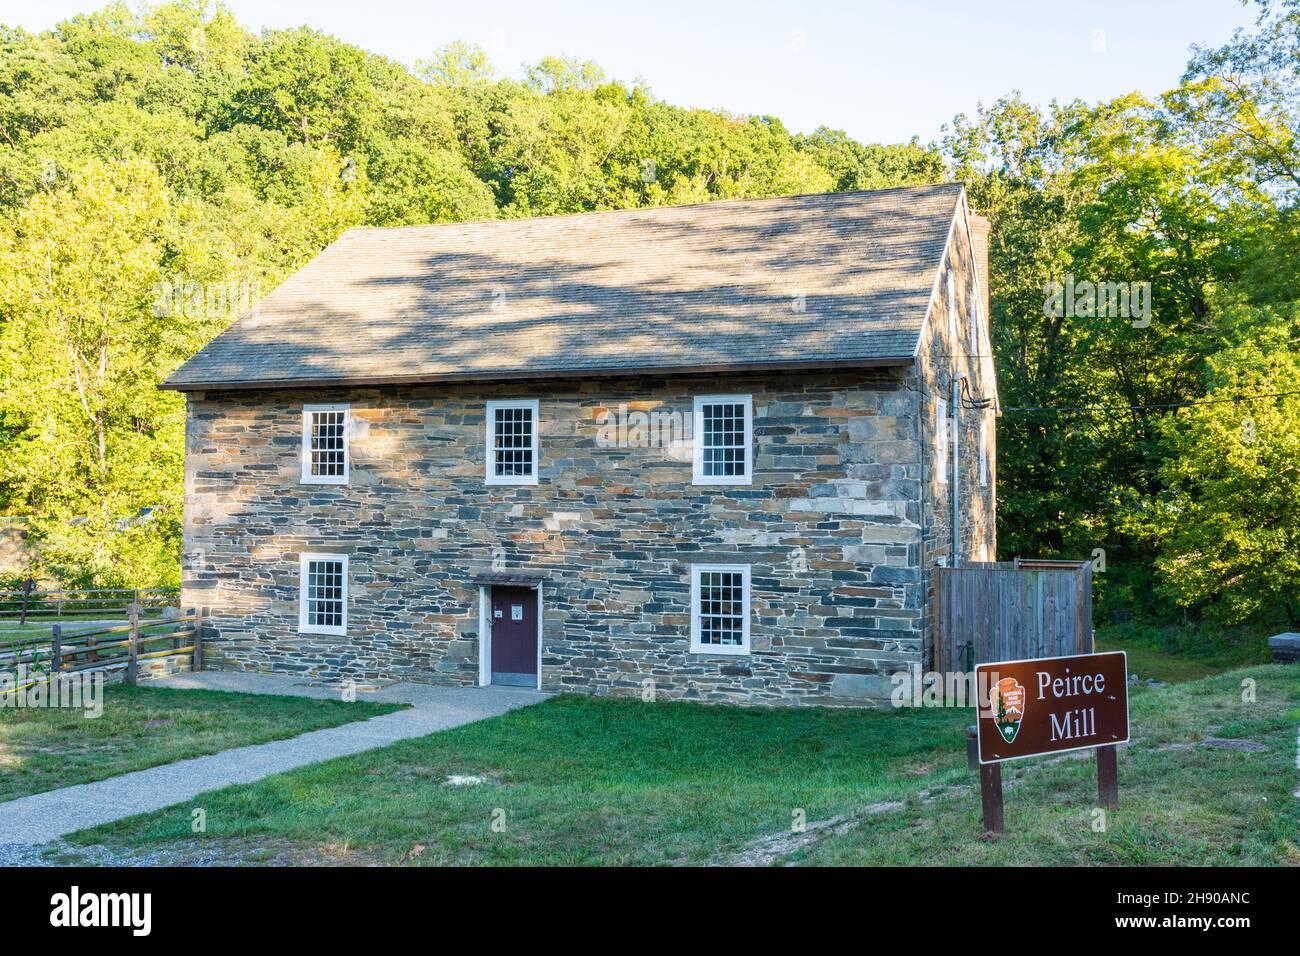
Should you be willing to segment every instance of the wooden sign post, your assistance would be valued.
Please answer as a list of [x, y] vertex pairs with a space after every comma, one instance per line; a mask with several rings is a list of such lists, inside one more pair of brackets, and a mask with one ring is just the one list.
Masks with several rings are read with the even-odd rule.
[[1099, 805], [1112, 810], [1118, 807], [1117, 757], [1116, 745], [1129, 741], [1126, 653], [1108, 653], [979, 664], [975, 669], [979, 700], [976, 728], [984, 826], [990, 832], [1003, 832], [1003, 816], [1000, 762], [1034, 756], [1083, 749], [1096, 749]]

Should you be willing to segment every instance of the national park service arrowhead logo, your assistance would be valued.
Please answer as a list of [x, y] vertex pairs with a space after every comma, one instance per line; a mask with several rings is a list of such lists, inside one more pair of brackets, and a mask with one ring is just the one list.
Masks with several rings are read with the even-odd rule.
[[993, 718], [999, 731], [1007, 743], [1013, 742], [1017, 735], [1022, 721], [1026, 698], [1025, 688], [1013, 678], [1007, 677], [999, 680], [990, 691]]

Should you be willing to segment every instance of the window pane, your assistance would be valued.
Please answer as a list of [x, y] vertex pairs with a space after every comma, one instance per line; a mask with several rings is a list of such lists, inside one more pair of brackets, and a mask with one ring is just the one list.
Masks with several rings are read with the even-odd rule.
[[533, 473], [533, 422], [532, 409], [525, 407], [495, 409], [494, 426], [494, 474], [500, 477], [530, 477]]
[[701, 407], [702, 429], [701, 441], [703, 475], [711, 477], [742, 477], [746, 475], [747, 451], [748, 444], [745, 433], [745, 404], [728, 402], [706, 404]]
[[309, 625], [318, 626], [341, 627], [343, 623], [343, 563], [339, 561], [326, 561], [312, 560], [308, 562], [306, 618]]
[[309, 439], [310, 473], [315, 476], [343, 476], [345, 472], [345, 426], [346, 412], [340, 411], [318, 411], [310, 413], [310, 432]]
[[731, 571], [700, 571], [699, 576], [699, 605], [698, 610], [700, 644], [738, 646], [743, 644], [744, 626], [747, 610], [744, 606], [743, 573]]

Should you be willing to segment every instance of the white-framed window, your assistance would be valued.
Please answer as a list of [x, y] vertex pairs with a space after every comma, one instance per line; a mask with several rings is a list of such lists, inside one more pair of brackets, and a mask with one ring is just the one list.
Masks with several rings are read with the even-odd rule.
[[979, 483], [981, 487], [987, 487], [989, 478], [988, 457], [988, 441], [987, 416], [980, 418], [979, 427]]
[[486, 427], [486, 482], [490, 485], [534, 485], [538, 483], [539, 429], [539, 400], [504, 400], [487, 402]]
[[968, 307], [970, 327], [970, 354], [977, 356], [980, 352], [980, 313], [981, 301], [977, 294], [975, 277], [972, 273], [968, 290]]
[[723, 565], [691, 564], [691, 628], [690, 653], [746, 655], [750, 653], [750, 565]]
[[948, 453], [949, 429], [948, 402], [943, 399], [936, 399], [935, 404], [934, 452], [935, 458], [934, 471], [938, 483], [948, 483]]
[[747, 485], [752, 483], [752, 395], [714, 395], [696, 396], [694, 400], [694, 425], [693, 480], [695, 484], [722, 485]]
[[299, 633], [346, 635], [347, 622], [348, 556], [342, 554], [302, 553], [300, 560]]
[[953, 270], [950, 266], [947, 272], [947, 290], [948, 320], [950, 341], [954, 348], [954, 352], [957, 351], [958, 339], [958, 309], [957, 305], [955, 275]]
[[302, 423], [301, 482], [312, 484], [347, 484], [349, 479], [350, 461], [348, 438], [350, 419], [350, 407], [346, 404], [308, 404], [303, 406]]

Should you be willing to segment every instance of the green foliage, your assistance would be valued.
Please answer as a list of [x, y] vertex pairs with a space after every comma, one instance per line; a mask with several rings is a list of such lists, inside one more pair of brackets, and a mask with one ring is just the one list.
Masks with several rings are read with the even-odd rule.
[[[1293, 0], [1221, 50], [1198, 50], [1181, 87], [1153, 100], [1131, 95], [1094, 106], [1066, 102], [1040, 111], [1013, 95], [953, 124], [942, 145], [956, 178], [967, 180], [974, 205], [992, 218], [992, 323], [1001, 402], [1011, 410], [999, 422], [999, 534], [1002, 553], [1089, 557], [1097, 547], [1107, 551], [1107, 574], [1097, 575], [1100, 613], [1159, 620], [1211, 612], [1228, 620], [1267, 619], [1300, 606], [1294, 570], [1295, 497], [1293, 448], [1286, 437], [1300, 432], [1300, 404], [1282, 399], [1274, 404], [1186, 406], [1192, 402], [1296, 388], [1297, 339], [1288, 319], [1298, 307], [1294, 279], [1300, 259], [1296, 125], [1300, 69], [1300, 6]], [[1049, 283], [1067, 280], [1150, 284], [1149, 316], [1048, 309]], [[1256, 408], [1258, 442], [1242, 446], [1239, 425]]]
[[[153, 386], [195, 340], [177, 327], [178, 319], [154, 315], [151, 309], [163, 259], [174, 244], [172, 214], [163, 183], [149, 164], [139, 160], [127, 163], [90, 163], [65, 187], [33, 198], [17, 215], [12, 233], [0, 249], [0, 295], [6, 320], [0, 330], [0, 392], [15, 433], [6, 450], [7, 493], [32, 509], [33, 530], [46, 539], [44, 555], [51, 566], [107, 583], [163, 576], [169, 578], [181, 497], [178, 467], [182, 464], [183, 400], [159, 393]], [[117, 532], [123, 515], [136, 515], [141, 506], [165, 506], [166, 518]]]
[[[1158, 97], [1033, 107], [1014, 94], [953, 122], [940, 146], [863, 144], [832, 128], [794, 136], [775, 118], [678, 107], [657, 100], [644, 84], [612, 81], [592, 62], [549, 56], [526, 69], [524, 81], [498, 77], [482, 49], [459, 42], [436, 51], [413, 70], [308, 28], [249, 34], [221, 4], [184, 0], [132, 11], [120, 2], [37, 35], [0, 26], [0, 509], [27, 518], [40, 544], [40, 573], [72, 584], [175, 584], [179, 549], [183, 405], [153, 385], [234, 319], [236, 310], [212, 307], [214, 290], [244, 289], [239, 307], [265, 293], [349, 227], [483, 219], [964, 180], [975, 208], [993, 220], [990, 318], [1004, 407], [1101, 406], [1101, 411], [1008, 411], [999, 421], [999, 532], [1002, 555], [1108, 555], [1096, 605], [1103, 616], [1257, 618], [1297, 613], [1295, 444], [1300, 408], [1293, 398], [1263, 404], [1168, 407], [1248, 391], [1283, 391], [1297, 382], [1296, 282], [1300, 257], [1300, 0], [1265, 8], [1258, 27], [1217, 49], [1196, 49], [1180, 86]], [[1149, 323], [1093, 310], [1059, 315], [1044, 307], [1051, 282], [1067, 279], [1151, 284]], [[1238, 426], [1249, 409], [1257, 440], [1244, 444]]]
[[180, 0], [133, 11], [120, 2], [37, 35], [0, 26], [0, 510], [26, 519], [38, 548], [37, 574], [69, 585], [142, 586], [178, 583], [184, 414], [183, 400], [154, 386], [229, 323], [245, 307], [355, 224], [394, 225], [532, 215], [935, 180], [943, 174], [937, 153], [919, 146], [863, 146], [838, 133], [811, 139], [791, 136], [778, 121], [677, 108], [655, 100], [644, 87], [611, 82], [594, 63], [549, 56], [527, 69], [525, 82], [497, 78], [482, 49], [458, 42], [436, 52], [414, 71], [312, 29], [271, 30], [258, 37], [241, 28], [226, 7], [203, 0]]
[[[1161, 423], [1169, 448], [1160, 468], [1164, 490], [1153, 506], [1136, 517], [1161, 548], [1156, 563], [1168, 593], [1183, 606], [1203, 606], [1232, 623], [1257, 617], [1280, 606], [1291, 625], [1300, 624], [1300, 433], [1300, 310], [1294, 302], [1286, 316], [1273, 311], [1251, 314], [1249, 324], [1257, 328], [1248, 344], [1219, 353], [1207, 362], [1214, 385], [1206, 397], [1217, 404], [1199, 405]], [[1242, 394], [1272, 394], [1278, 397], [1241, 403], [1231, 400]]]

